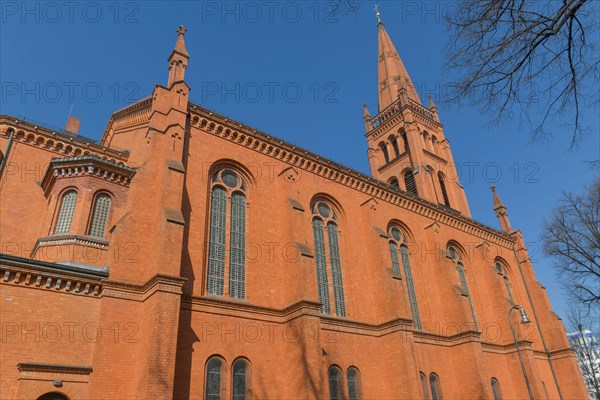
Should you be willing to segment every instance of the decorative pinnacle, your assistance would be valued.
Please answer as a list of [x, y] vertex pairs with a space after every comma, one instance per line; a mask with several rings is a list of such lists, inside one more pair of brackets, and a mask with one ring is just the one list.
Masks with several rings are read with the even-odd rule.
[[491, 185], [490, 188], [492, 192], [495, 192], [496, 191], [496, 187], [493, 185]]
[[178, 34], [183, 36], [187, 30], [183, 25], [179, 25], [177, 32]]
[[378, 8], [378, 4], [376, 3], [374, 7], [374, 11], [376, 12], [377, 22], [378, 20], [378, 25], [382, 23], [381, 19], [381, 15]]

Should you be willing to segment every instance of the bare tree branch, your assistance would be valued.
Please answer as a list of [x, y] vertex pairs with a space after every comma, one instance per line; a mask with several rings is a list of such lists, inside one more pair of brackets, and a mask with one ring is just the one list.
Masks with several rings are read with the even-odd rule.
[[[446, 18], [449, 26], [449, 44], [446, 65], [449, 69], [458, 71], [461, 77], [446, 102], [466, 102], [473, 105], [482, 105], [484, 111], [492, 115], [492, 123], [498, 123], [511, 117], [516, 108], [529, 121], [535, 121], [532, 136], [532, 140], [542, 140], [547, 134], [547, 122], [553, 119], [562, 120], [566, 118], [571, 136], [570, 145], [571, 150], [579, 145], [589, 129], [583, 125], [584, 112], [588, 107], [600, 104], [599, 75], [600, 59], [598, 33], [600, 26], [598, 19], [599, 3], [589, 0], [544, 1], [528, 0], [461, 0]], [[589, 43], [588, 36], [595, 40]]]
[[577, 195], [564, 192], [562, 200], [550, 219], [545, 221], [542, 238], [545, 252], [556, 259], [556, 270], [566, 290], [577, 302], [597, 311], [600, 309], [600, 176], [593, 180], [585, 195]]

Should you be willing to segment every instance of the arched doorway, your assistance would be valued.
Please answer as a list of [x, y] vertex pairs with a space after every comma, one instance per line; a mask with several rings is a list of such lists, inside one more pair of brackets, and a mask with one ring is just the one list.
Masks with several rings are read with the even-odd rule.
[[63, 394], [58, 392], [52, 392], [44, 394], [37, 398], [37, 400], [69, 400], [69, 398]]

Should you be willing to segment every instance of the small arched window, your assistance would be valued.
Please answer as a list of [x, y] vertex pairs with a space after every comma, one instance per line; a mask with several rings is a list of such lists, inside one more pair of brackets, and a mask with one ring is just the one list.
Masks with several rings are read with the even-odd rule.
[[205, 387], [205, 400], [221, 400], [222, 385], [223, 379], [223, 365], [222, 361], [218, 358], [214, 357], [208, 361], [206, 368]]
[[449, 258], [454, 262], [459, 278], [461, 286], [462, 295], [467, 298], [470, 309], [475, 330], [479, 329], [478, 328], [474, 307], [472, 301], [469, 290], [466, 278], [464, 265], [462, 259], [462, 253], [457, 250], [454, 246], [450, 245], [447, 249], [447, 253]]
[[103, 193], [98, 195], [95, 200], [90, 223], [88, 231], [88, 235], [96, 237], [103, 238], [106, 236], [106, 228], [108, 221], [108, 217], [110, 212], [111, 204], [111, 197], [107, 194]]
[[360, 374], [357, 368], [351, 367], [347, 370], [347, 374], [348, 396], [349, 400], [361, 400], [362, 398], [360, 376]]
[[509, 279], [506, 273], [506, 271], [502, 264], [498, 261], [496, 261], [495, 266], [495, 268], [499, 275], [501, 275], [504, 285], [506, 291], [510, 302], [514, 305], [514, 300]]
[[390, 227], [388, 234], [389, 236], [389, 246], [392, 263], [392, 267], [395, 274], [401, 276], [400, 261], [401, 259], [404, 273], [411, 311], [415, 327], [420, 330], [422, 327], [414, 283], [410, 262], [407, 244], [407, 235], [398, 226], [394, 225]]
[[431, 399], [434, 400], [443, 400], [440, 382], [439, 378], [436, 374], [432, 373], [429, 378], [430, 387], [431, 391]]
[[328, 374], [328, 378], [330, 395], [330, 400], [341, 400], [342, 398], [343, 387], [342, 384], [342, 374], [340, 368], [333, 366], [329, 368]]
[[240, 359], [233, 363], [232, 372], [233, 370], [233, 375], [232, 392], [233, 400], [245, 400], [251, 398], [251, 380], [250, 367], [248, 362], [244, 359]]
[[385, 143], [380, 143], [379, 147], [382, 152], [384, 156], [384, 160], [385, 164], [389, 163], [390, 159], [387, 147]]
[[315, 246], [315, 257], [317, 273], [317, 279], [319, 300], [322, 305], [321, 311], [326, 314], [330, 314], [329, 288], [327, 266], [326, 248], [329, 247], [329, 260], [331, 271], [331, 278], [333, 284], [334, 304], [337, 316], [346, 316], [342, 272], [339, 246], [338, 235], [337, 215], [334, 209], [325, 201], [319, 200], [312, 206], [313, 218], [312, 224]]
[[37, 398], [37, 400], [69, 400], [69, 398], [63, 394], [58, 392], [51, 392], [44, 394]]
[[497, 379], [496, 378], [492, 378], [491, 381], [491, 386], [494, 400], [501, 400], [503, 399], [500, 388], [500, 385]]
[[423, 372], [419, 372], [420, 382], [424, 400], [430, 400], [430, 391], [428, 381], [426, 376]]
[[400, 155], [400, 151], [398, 142], [396, 137], [395, 136], [390, 139], [394, 152], [396, 158], [397, 157]]
[[409, 145], [407, 137], [406, 132], [402, 131], [400, 131], [400, 135], [404, 146], [404, 151], [407, 152], [409, 151]]
[[[243, 179], [235, 172], [229, 169], [223, 169], [214, 173], [211, 178], [212, 185], [211, 196], [209, 245], [208, 253], [207, 290], [209, 294], [223, 296], [225, 289], [225, 257], [227, 250], [227, 229], [229, 225], [229, 294], [231, 298], [245, 299], [246, 223], [246, 185]], [[230, 207], [228, 207], [228, 199], [230, 199]]]
[[57, 234], [69, 234], [78, 195], [75, 190], [70, 190], [63, 195], [59, 212], [54, 233]]
[[437, 151], [438, 141], [436, 137], [437, 136], [432, 135], [431, 137], [432, 145], [432, 149], [434, 154], [435, 154], [439, 153]]
[[397, 189], [399, 188], [399, 184], [397, 179], [395, 178], [391, 178], [388, 184], [392, 187]]
[[429, 134], [425, 131], [422, 132], [422, 137], [424, 145], [424, 148], [429, 151], [431, 151], [431, 142]]
[[438, 178], [441, 191], [444, 203], [447, 207], [450, 207], [450, 203], [445, 183], [445, 179], [444, 175], [440, 172], [438, 174]]
[[407, 192], [412, 194], [416, 196], [418, 195], [416, 184], [412, 170], [406, 170], [403, 175], [406, 191]]

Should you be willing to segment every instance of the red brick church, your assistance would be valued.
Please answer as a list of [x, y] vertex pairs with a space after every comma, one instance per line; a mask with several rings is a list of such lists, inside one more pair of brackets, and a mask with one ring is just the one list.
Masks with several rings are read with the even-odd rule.
[[157, 84], [148, 98], [113, 113], [99, 143], [77, 135], [78, 121], [72, 119], [64, 131], [24, 118], [0, 115], [0, 197], [1, 211], [0, 304], [1, 317], [0, 392], [1, 399], [350, 399], [583, 399], [587, 393], [560, 319], [552, 310], [545, 289], [537, 280], [520, 231], [511, 227], [506, 208], [494, 190], [492, 207], [499, 220], [500, 230], [473, 221], [436, 106], [423, 104], [382, 22], [378, 23], [378, 108], [374, 116], [364, 107], [365, 136], [371, 171], [370, 177], [190, 102], [185, 76], [189, 59], [182, 26], [168, 62], [168, 84]]

